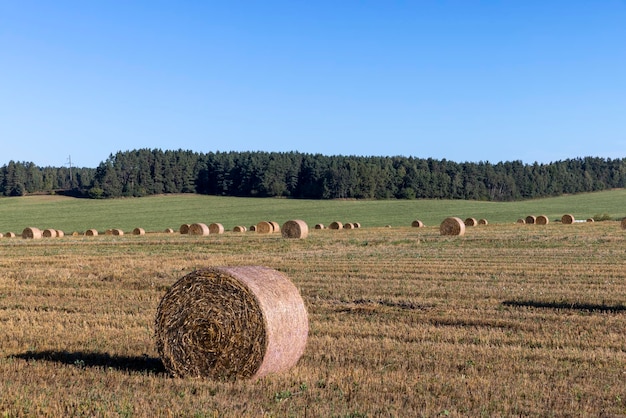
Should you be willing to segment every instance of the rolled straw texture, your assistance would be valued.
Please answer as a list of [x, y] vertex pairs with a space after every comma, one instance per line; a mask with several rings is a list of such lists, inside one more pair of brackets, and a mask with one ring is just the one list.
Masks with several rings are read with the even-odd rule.
[[477, 220], [474, 218], [469, 217], [471, 218], [466, 218], [464, 222], [465, 226], [476, 226], [477, 224]]
[[27, 239], [41, 239], [42, 237], [42, 231], [39, 229], [35, 227], [28, 227], [23, 230], [22, 234], [22, 238]]
[[251, 225], [249, 229], [251, 230], [249, 231], [256, 232], [256, 227], [257, 229], [256, 225]]
[[145, 230], [142, 228], [138, 227], [133, 229], [133, 235], [145, 235]]
[[172, 228], [167, 228], [164, 231], [164, 233], [170, 234], [175, 232], [174, 231]]
[[256, 226], [256, 232], [265, 234], [274, 232], [273, 231], [273, 227], [271, 223], [266, 221], [260, 221]]
[[541, 215], [536, 218], [535, 223], [538, 225], [546, 225], [550, 222], [549, 221], [548, 217], [544, 215]]
[[338, 221], [333, 221], [329, 226], [330, 229], [343, 229], [343, 225], [342, 223]]
[[233, 232], [240, 232], [238, 233], [246, 232], [246, 228], [247, 227], [238, 225], [233, 228]]
[[440, 234], [443, 235], [458, 235], [456, 236], [464, 235], [465, 231], [465, 224], [460, 218], [456, 217], [448, 217], [441, 223], [440, 228]]
[[46, 238], [56, 238], [57, 236], [57, 231], [53, 229], [46, 229], [42, 232], [42, 236]]
[[621, 222], [621, 227], [622, 229], [626, 229], [626, 218], [623, 218]]
[[566, 214], [562, 216], [561, 221], [564, 224], [573, 224], [575, 220], [574, 216], [570, 214]]
[[586, 222], [594, 222], [596, 221], [592, 218], [588, 218], [587, 220], [586, 218]]
[[95, 229], [89, 229], [85, 231], [84, 235], [87, 236], [96, 236], [98, 235], [98, 231]]
[[354, 224], [349, 222], [348, 222], [343, 225], [344, 230], [345, 229], [354, 229]]
[[222, 224], [220, 223], [211, 223], [209, 226], [210, 235], [211, 234], [223, 234], [224, 232], [224, 228]]
[[62, 238], [64, 237], [64, 231], [60, 230], [56, 230], [57, 237]]
[[194, 223], [189, 226], [188, 234], [192, 235], [196, 235], [205, 236], [210, 234], [210, 232], [209, 228], [206, 224], [202, 223]]
[[411, 225], [413, 227], [424, 227], [424, 223], [420, 220], [414, 220]]
[[324, 224], [319, 223], [315, 225], [314, 228], [315, 229], [323, 229], [325, 228]]
[[488, 225], [488, 223], [487, 219], [481, 218], [483, 219], [479, 219], [478, 224], [481, 225]]
[[116, 229], [111, 229], [111, 235], [118, 236], [122, 236], [124, 235], [124, 231], [121, 229], [114, 228]]
[[6, 238], [15, 238], [16, 236], [17, 235], [13, 232], [7, 232], [5, 235]]
[[516, 222], [516, 223], [521, 224], [525, 224], [526, 222], [524, 218], [519, 218]]
[[284, 371], [295, 365], [304, 351], [308, 335], [308, 317], [304, 303], [297, 289], [286, 276], [275, 270], [260, 266], [239, 266], [235, 267], [215, 267], [197, 270], [179, 279], [166, 293], [158, 305], [155, 321], [155, 333], [157, 349], [165, 367], [173, 375], [179, 377], [206, 377], [216, 379], [258, 378], [268, 374]]
[[289, 220], [283, 224], [281, 232], [283, 238], [290, 238], [303, 239], [307, 237], [309, 232], [308, 226], [306, 222], [302, 220]]
[[269, 221], [272, 227], [272, 232], [273, 232], [277, 233], [280, 232], [280, 225], [275, 221]]
[[181, 234], [185, 234], [183, 235], [189, 234], [189, 232], [190, 224], [182, 224], [179, 228], [180, 235]]
[[536, 220], [536, 217], [532, 215], [530, 215], [525, 218], [525, 223], [528, 224], [535, 224]]

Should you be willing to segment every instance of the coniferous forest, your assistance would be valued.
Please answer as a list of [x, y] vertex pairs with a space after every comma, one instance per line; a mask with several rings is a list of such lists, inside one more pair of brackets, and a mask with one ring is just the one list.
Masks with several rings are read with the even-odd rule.
[[520, 161], [498, 162], [458, 162], [410, 157], [332, 156], [294, 152], [221, 152], [201, 153], [185, 150], [140, 149], [112, 154], [96, 168], [58, 167], [39, 167], [32, 163], [11, 161], [0, 168], [0, 196], [19, 196], [42, 193], [58, 193], [90, 198], [135, 197], [167, 193], [193, 193], [228, 196], [305, 198], [310, 199], [418, 199], [422, 198], [509, 201], [626, 187], [626, 159], [607, 159], [595, 157], [576, 158], [548, 163], [525, 164]]

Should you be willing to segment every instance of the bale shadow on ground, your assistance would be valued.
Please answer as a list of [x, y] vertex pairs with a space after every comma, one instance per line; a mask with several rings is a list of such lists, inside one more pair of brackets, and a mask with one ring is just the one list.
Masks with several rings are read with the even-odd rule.
[[75, 351], [76, 352], [45, 350], [43, 351], [28, 351], [24, 353], [11, 356], [11, 357], [26, 360], [32, 360], [54, 362], [75, 366], [81, 368], [86, 368], [90, 367], [119, 370], [121, 371], [142, 373], [160, 375], [168, 375], [168, 374], [160, 358], [151, 357], [147, 355], [137, 356], [126, 356], [112, 355], [108, 353]]
[[562, 301], [549, 302], [530, 300], [506, 300], [501, 303], [503, 306], [514, 307], [525, 307], [551, 309], [570, 310], [575, 310], [587, 312], [614, 313], [626, 312], [626, 306], [622, 304], [617, 304], [613, 305], [605, 304], [583, 303]]

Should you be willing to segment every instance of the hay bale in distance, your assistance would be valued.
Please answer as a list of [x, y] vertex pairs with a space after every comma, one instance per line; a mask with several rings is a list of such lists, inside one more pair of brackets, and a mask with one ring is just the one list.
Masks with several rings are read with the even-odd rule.
[[174, 233], [174, 230], [171, 228], [167, 228], [163, 231], [165, 232], [163, 233], [170, 234]]
[[412, 227], [416, 227], [419, 228], [424, 227], [424, 223], [420, 220], [414, 220], [411, 225]]
[[265, 234], [272, 233], [273, 231], [273, 227], [271, 223], [267, 221], [261, 221], [257, 223], [256, 228], [256, 232], [259, 233]]
[[[116, 236], [122, 236], [124, 235], [124, 231], [121, 229], [113, 228], [115, 229], [111, 229], [111, 235]], [[145, 231], [144, 232], [145, 234]]]
[[3, 238], [4, 236], [4, 234], [2, 233], [0, 233], [0, 238]]
[[336, 230], [343, 229], [343, 224], [340, 222], [338, 221], [334, 221], [329, 225], [329, 229], [330, 229]]
[[525, 218], [525, 223], [528, 224], [535, 224], [536, 220], [536, 217], [532, 215], [530, 215]]
[[60, 230], [56, 230], [57, 237], [59, 238], [63, 238], [64, 236], [64, 231]]
[[306, 222], [302, 220], [289, 220], [282, 225], [281, 233], [283, 238], [292, 238], [303, 239], [307, 237], [309, 230], [308, 226]]
[[480, 220], [479, 218], [478, 224], [481, 225], [488, 225], [488, 220], [483, 218], [481, 218]]
[[623, 218], [621, 222], [621, 227], [622, 229], [626, 229], [626, 218]]
[[249, 229], [250, 231], [255, 232], [256, 232], [256, 227], [257, 229], [256, 225], [251, 225]]
[[222, 224], [220, 223], [211, 223], [209, 226], [209, 230], [210, 234], [223, 234], [224, 232], [224, 228]]
[[85, 231], [84, 235], [87, 236], [98, 236], [98, 231], [95, 229], [89, 229]]
[[440, 235], [454, 235], [459, 236], [464, 235], [465, 231], [465, 224], [460, 218], [456, 217], [448, 217], [441, 223], [440, 228]]
[[133, 229], [133, 235], [145, 235], [145, 230], [143, 228], [139, 227]]
[[549, 221], [548, 217], [544, 215], [537, 216], [535, 223], [538, 225], [546, 225], [550, 222]]
[[246, 232], [246, 228], [247, 227], [238, 225], [233, 228], [233, 232], [236, 232], [241, 233]]
[[524, 218], [519, 218], [516, 222], [516, 223], [521, 224], [525, 224], [526, 222]]
[[155, 336], [157, 349], [165, 367], [172, 375], [179, 377], [204, 377], [218, 379], [259, 378], [268, 374], [282, 372], [294, 366], [304, 352], [308, 335], [308, 317], [304, 303], [297, 289], [285, 275], [270, 268], [258, 266], [240, 266], [236, 267], [215, 267], [197, 270], [181, 278], [173, 284], [160, 301], [155, 318]]
[[346, 229], [354, 229], [354, 227], [353, 223], [348, 222], [344, 224], [343, 223], [343, 228]]
[[353, 225], [355, 229], [361, 228], [361, 224], [358, 222], [354, 222]]
[[210, 231], [207, 225], [203, 223], [194, 223], [189, 226], [188, 234], [191, 235], [206, 236], [210, 234]]
[[27, 239], [41, 239], [42, 237], [42, 231], [39, 229], [35, 227], [28, 227], [23, 230], [22, 234], [22, 238]]
[[588, 218], [587, 217], [586, 222], [592, 223], [590, 222], [594, 222], [596, 221], [592, 218]]
[[573, 224], [575, 221], [575, 219], [573, 215], [569, 214], [564, 214], [561, 219], [561, 222], [564, 224]]
[[17, 235], [13, 232], [9, 231], [4, 234], [6, 238], [15, 238], [16, 236]]
[[189, 232], [190, 224], [182, 224], [179, 228], [180, 235], [181, 234], [185, 235], [189, 234]]
[[57, 236], [57, 231], [53, 229], [48, 229], [50, 228], [43, 230], [42, 235], [45, 238], [56, 238]]
[[325, 225], [320, 223], [319, 223], [315, 225], [314, 228], [315, 229], [325, 229]]
[[272, 228], [272, 232], [278, 233], [279, 231], [280, 233], [280, 225], [275, 221], [267, 221], [271, 224]]
[[478, 224], [476, 219], [474, 218], [468, 217], [470, 218], [466, 218], [464, 222], [465, 226], [475, 226]]

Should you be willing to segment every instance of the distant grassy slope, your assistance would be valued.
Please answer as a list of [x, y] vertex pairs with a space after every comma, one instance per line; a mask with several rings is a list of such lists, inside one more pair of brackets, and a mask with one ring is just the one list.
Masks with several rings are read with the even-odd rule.
[[413, 220], [420, 219], [428, 226], [439, 225], [443, 218], [449, 216], [485, 218], [491, 223], [510, 223], [528, 215], [546, 215], [552, 220], [559, 219], [564, 213], [571, 213], [578, 219], [585, 219], [600, 214], [607, 214], [614, 220], [626, 216], [626, 189], [516, 202], [488, 202], [449, 200], [437, 200], [333, 201], [222, 197], [199, 195], [170, 195], [123, 199], [105, 200], [78, 199], [59, 196], [31, 196], [15, 198], [0, 198], [0, 232], [12, 231], [19, 234], [27, 226], [62, 229], [65, 233], [93, 228], [103, 231], [108, 228], [120, 228], [128, 232], [139, 226], [149, 231], [161, 231], [168, 227], [176, 229], [183, 223], [201, 222], [205, 223], [220, 222], [229, 231], [236, 225], [249, 226], [263, 220], [275, 220], [281, 224], [290, 219], [304, 219], [311, 227], [318, 223], [328, 224], [335, 220], [343, 222], [360, 222], [363, 227], [386, 226], [409, 226]]

